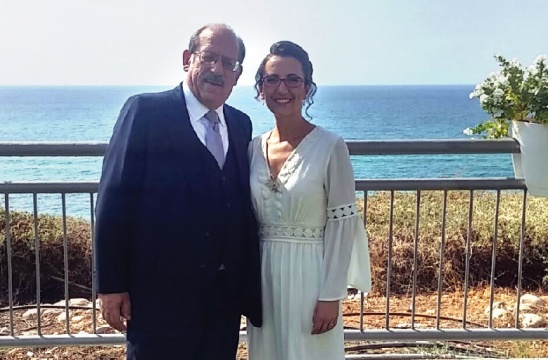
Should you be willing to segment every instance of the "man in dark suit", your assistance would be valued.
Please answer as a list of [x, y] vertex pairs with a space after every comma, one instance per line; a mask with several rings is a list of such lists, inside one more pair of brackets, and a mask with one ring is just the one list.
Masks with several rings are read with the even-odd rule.
[[104, 319], [113, 327], [121, 331], [127, 331], [127, 358], [135, 360], [185, 359], [196, 360], [235, 360], [241, 314], [246, 315], [254, 325], [261, 326], [259, 246], [256, 223], [251, 207], [247, 147], [251, 137], [251, 122], [247, 115], [234, 108], [224, 104], [241, 74], [245, 51], [244, 42], [225, 24], [213, 24], [199, 29], [191, 38], [188, 50], [183, 52], [183, 65], [188, 77], [181, 85], [170, 91], [137, 95], [128, 99], [121, 112], [105, 155], [97, 202], [95, 236], [96, 286]]

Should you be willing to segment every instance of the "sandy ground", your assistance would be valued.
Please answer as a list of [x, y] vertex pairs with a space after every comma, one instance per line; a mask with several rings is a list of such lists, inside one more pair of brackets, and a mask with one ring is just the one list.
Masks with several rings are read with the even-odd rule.
[[[400, 347], [402, 344], [383, 344], [368, 342], [350, 342], [346, 344], [347, 354], [386, 354], [421, 353], [430, 356], [466, 355], [479, 358], [484, 357], [548, 357], [548, 340], [546, 341], [518, 341], [425, 343], [418, 347], [414, 346]], [[12, 348], [0, 349], [0, 359], [6, 360], [25, 359], [104, 360], [125, 359], [125, 346], [110, 346], [108, 347], [63, 347], [32, 349], [20, 349]], [[489, 304], [490, 292], [488, 288], [477, 288], [469, 291], [467, 317], [469, 327], [486, 327], [488, 323], [488, 315], [484, 311]], [[463, 313], [463, 292], [442, 294], [440, 315], [451, 319], [440, 320], [440, 328], [461, 328]], [[437, 294], [421, 294], [416, 297], [415, 324], [417, 328], [435, 328], [436, 324]], [[364, 317], [364, 332], [368, 329], [381, 329], [385, 327], [386, 298], [379, 295], [365, 296], [364, 311], [369, 314]], [[411, 296], [391, 296], [390, 301], [390, 312], [404, 314], [389, 316], [391, 328], [409, 328], [411, 324], [410, 307], [412, 302]], [[52, 310], [41, 314], [42, 334], [66, 334], [66, 323], [58, 318], [64, 315], [64, 310]], [[70, 333], [92, 333], [92, 310], [70, 310]], [[37, 316], [33, 315], [24, 317], [25, 310], [17, 310], [14, 315], [15, 335], [29, 335], [36, 334], [37, 324]], [[360, 311], [360, 296], [350, 296], [343, 304], [345, 328], [359, 329], [360, 323], [359, 316], [351, 315]], [[508, 289], [496, 289], [494, 296], [494, 302], [505, 302], [510, 308], [516, 304], [516, 292]], [[9, 335], [9, 312], [0, 312], [0, 335]], [[510, 318], [502, 320], [495, 320], [492, 325], [496, 328], [514, 327], [514, 320]], [[107, 327], [98, 314], [97, 325], [102, 333], [114, 333], [114, 330]], [[237, 360], [247, 360], [245, 344], [240, 344]], [[548, 294], [532, 293], [542, 299], [548, 304]], [[545, 310], [544, 317], [548, 320]]]

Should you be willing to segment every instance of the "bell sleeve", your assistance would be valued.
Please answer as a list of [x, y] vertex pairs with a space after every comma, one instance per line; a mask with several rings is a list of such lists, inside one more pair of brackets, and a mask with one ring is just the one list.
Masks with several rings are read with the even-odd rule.
[[342, 299], [347, 296], [347, 284], [364, 292], [370, 291], [371, 283], [369, 253], [366, 231], [356, 203], [354, 175], [347, 146], [342, 138], [338, 138], [333, 147], [327, 165], [324, 183], [327, 199], [327, 213], [324, 234], [324, 259], [322, 273], [322, 280], [319, 301], [333, 301]]

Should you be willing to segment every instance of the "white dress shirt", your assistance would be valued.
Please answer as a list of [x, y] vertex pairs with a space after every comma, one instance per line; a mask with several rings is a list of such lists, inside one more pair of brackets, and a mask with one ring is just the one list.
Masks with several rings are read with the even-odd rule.
[[[205, 145], [205, 139], [207, 124], [208, 120], [203, 116], [210, 110], [199, 102], [190, 89], [187, 84], [183, 81], [182, 87], [187, 108], [190, 118], [191, 125], [201, 142]], [[224, 105], [222, 105], [218, 108], [214, 110], [218, 115], [220, 121], [219, 128], [223, 144], [224, 153], [227, 154], [229, 145], [228, 132], [223, 110]]]
[[[206, 138], [207, 120], [204, 115], [211, 110], [200, 103], [191, 91], [185, 81], [182, 82], [182, 87], [187, 109], [189, 114], [191, 125], [201, 142], [206, 145], [205, 136]], [[227, 154], [229, 145], [228, 132], [223, 110], [224, 105], [221, 106], [215, 110], [219, 118], [219, 129], [223, 144], [224, 153]], [[225, 270], [224, 264], [221, 264], [219, 270]]]

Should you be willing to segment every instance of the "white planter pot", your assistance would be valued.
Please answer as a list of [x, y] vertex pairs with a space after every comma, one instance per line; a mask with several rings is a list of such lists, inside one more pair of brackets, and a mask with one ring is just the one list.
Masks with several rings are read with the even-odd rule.
[[521, 154], [513, 154], [513, 160], [514, 170], [516, 178], [524, 178], [529, 194], [535, 196], [541, 196], [548, 197], [548, 125], [544, 125], [519, 121], [512, 121], [512, 136], [519, 142]]

